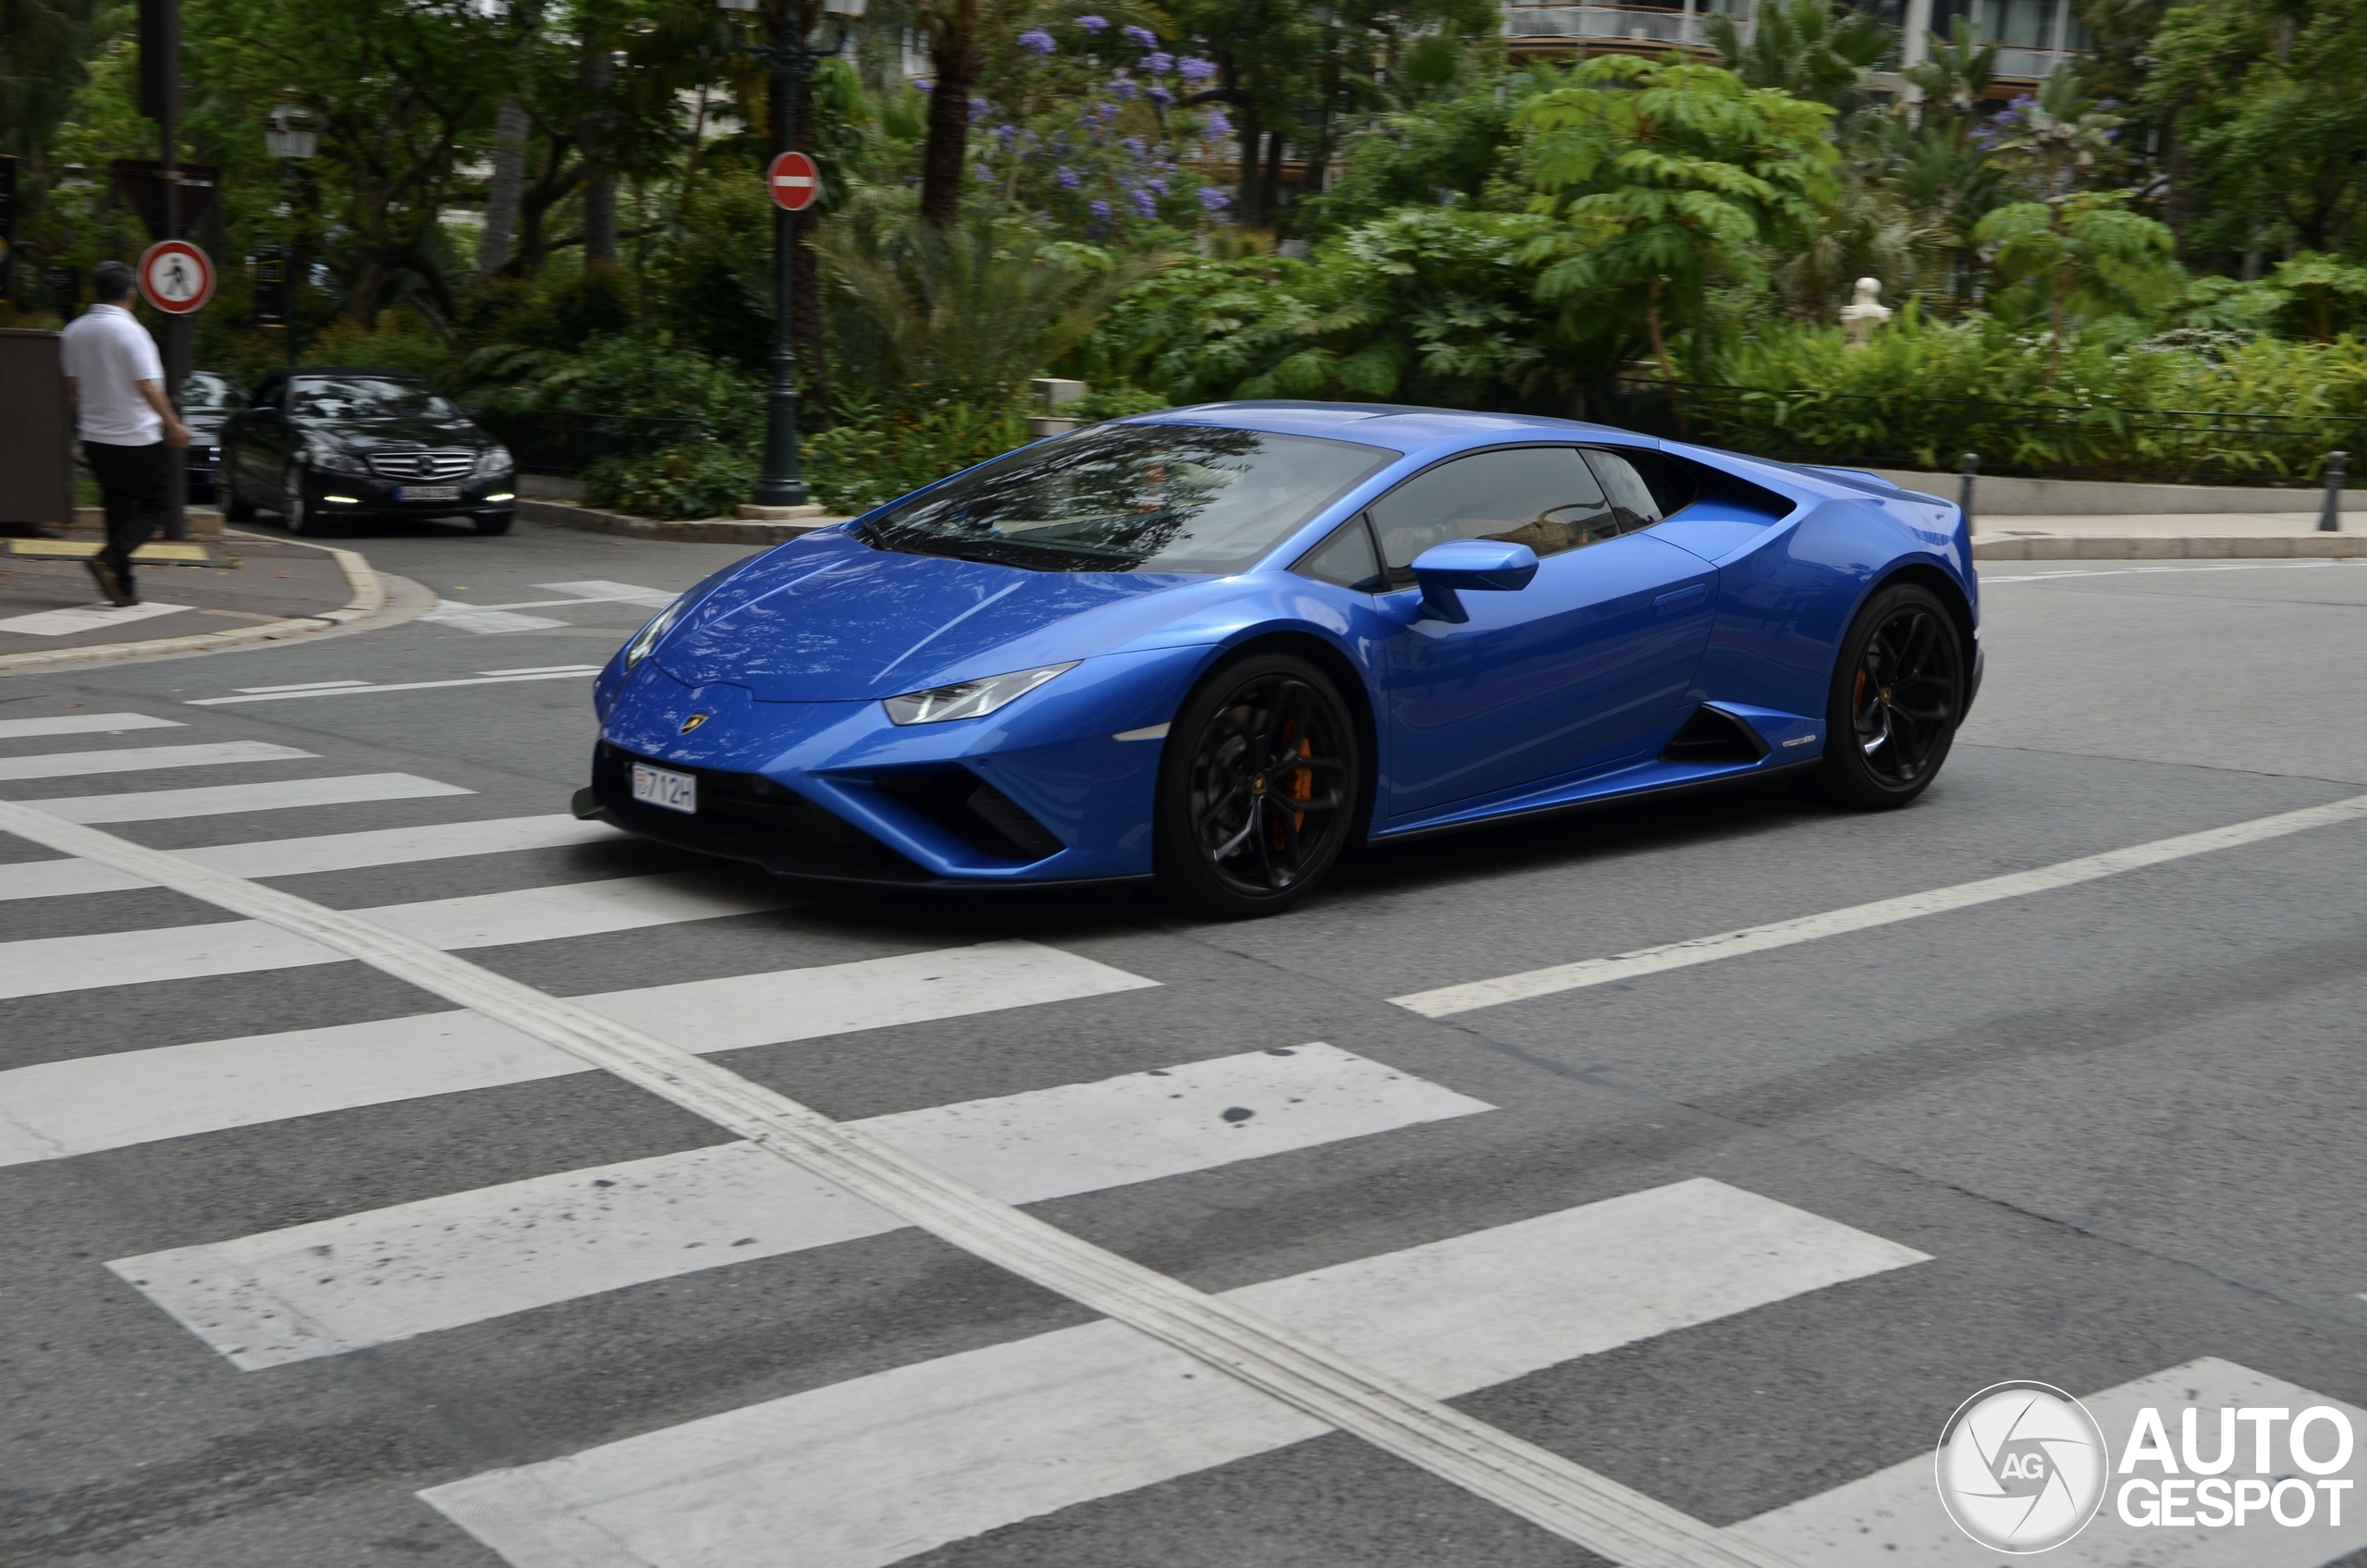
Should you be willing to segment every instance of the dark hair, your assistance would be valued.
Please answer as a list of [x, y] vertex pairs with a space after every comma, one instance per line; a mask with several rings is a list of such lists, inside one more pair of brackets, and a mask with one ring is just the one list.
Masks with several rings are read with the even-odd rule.
[[101, 303], [119, 303], [130, 295], [137, 282], [135, 269], [121, 261], [109, 260], [99, 263], [93, 269], [94, 299]]

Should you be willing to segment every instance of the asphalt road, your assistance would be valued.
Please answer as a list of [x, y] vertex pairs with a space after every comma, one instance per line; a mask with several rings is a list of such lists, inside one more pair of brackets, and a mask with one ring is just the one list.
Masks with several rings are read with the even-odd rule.
[[[1371, 853], [1318, 903], [1254, 925], [1198, 924], [1134, 891], [957, 900], [805, 889], [560, 822], [594, 736], [584, 676], [660, 601], [734, 553], [521, 528], [503, 540], [422, 532], [355, 545], [460, 609], [372, 634], [0, 683], [0, 790], [160, 849], [230, 846], [207, 863], [396, 925], [487, 970], [649, 1028], [831, 1118], [855, 1121], [1083, 1240], [1200, 1292], [1222, 1292], [1515, 1439], [1796, 1563], [2003, 1563], [1956, 1534], [1930, 1497], [1932, 1445], [1960, 1401], [2000, 1379], [2041, 1379], [2091, 1399], [2115, 1446], [2139, 1405], [2251, 1406], [2367, 1405], [2366, 819], [2344, 818], [1973, 904], [1429, 1014], [1392, 999], [1869, 904], [2349, 800], [2367, 785], [2367, 565], [1996, 566], [1986, 577], [1987, 689], [1943, 779], [1910, 811], [1854, 817], [1786, 791], [1608, 813]], [[1002, 1565], [1585, 1564], [1600, 1557], [1478, 1495], [1466, 1477], [1391, 1455], [744, 1147], [716, 1124], [337, 953], [246, 925], [217, 905], [0, 836], [0, 1563], [24, 1564]], [[2367, 1497], [2339, 1525], [2142, 1531], [2104, 1514], [2048, 1562], [2264, 1565], [2367, 1562]], [[77, 733], [46, 721], [126, 714], [177, 726]]]

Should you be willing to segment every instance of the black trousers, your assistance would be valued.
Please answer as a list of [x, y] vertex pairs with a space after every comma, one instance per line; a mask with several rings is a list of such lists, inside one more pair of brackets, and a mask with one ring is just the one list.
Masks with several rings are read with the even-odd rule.
[[142, 446], [122, 446], [85, 440], [83, 452], [101, 491], [104, 509], [106, 540], [98, 558], [114, 570], [127, 592], [133, 589], [134, 580], [130, 553], [167, 526], [174, 508], [177, 451], [161, 441]]

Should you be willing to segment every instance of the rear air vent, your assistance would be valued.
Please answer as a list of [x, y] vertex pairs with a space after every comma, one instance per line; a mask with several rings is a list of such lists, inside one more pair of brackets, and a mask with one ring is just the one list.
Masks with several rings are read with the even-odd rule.
[[1046, 858], [1066, 847], [1058, 838], [1004, 794], [963, 767], [878, 778], [873, 784], [878, 790], [981, 851], [1000, 857], [1031, 862]]
[[1732, 717], [1705, 704], [1697, 707], [1661, 753], [1661, 761], [1703, 765], [1749, 764], [1766, 755], [1768, 747], [1751, 729]]

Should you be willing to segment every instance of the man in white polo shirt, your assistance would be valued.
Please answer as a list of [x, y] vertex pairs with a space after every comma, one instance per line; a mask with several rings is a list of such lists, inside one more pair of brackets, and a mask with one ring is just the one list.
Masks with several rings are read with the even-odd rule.
[[163, 368], [155, 342], [128, 307], [136, 279], [132, 267], [110, 260], [94, 268], [96, 305], [65, 327], [62, 338], [64, 366], [87, 461], [100, 487], [105, 511], [106, 543], [98, 556], [86, 563], [105, 599], [118, 606], [138, 604], [130, 554], [169, 521], [176, 500], [177, 453], [190, 438], [165, 394]]

